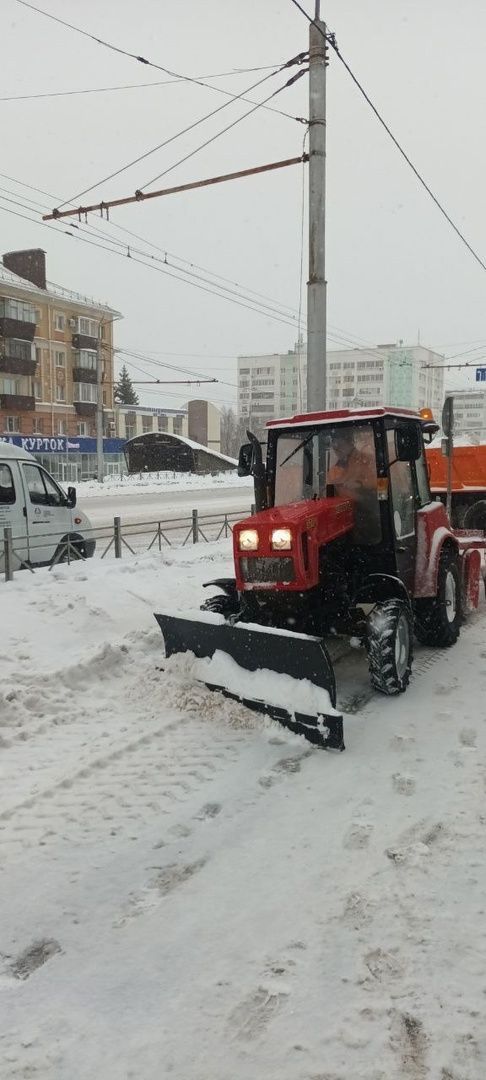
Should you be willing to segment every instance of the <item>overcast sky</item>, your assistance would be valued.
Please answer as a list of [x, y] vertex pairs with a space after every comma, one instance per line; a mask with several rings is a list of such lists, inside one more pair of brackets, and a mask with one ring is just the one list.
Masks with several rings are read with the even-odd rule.
[[[327, 259], [329, 335], [358, 339], [363, 344], [418, 340], [449, 355], [484, 345], [464, 360], [486, 356], [486, 274], [461, 244], [417, 182], [333, 54], [328, 73], [328, 119]], [[480, 255], [486, 259], [486, 144], [484, 139], [486, 6], [481, 0], [327, 0], [321, 12], [336, 35], [342, 53], [421, 172]], [[237, 354], [291, 349], [296, 339], [297, 325], [258, 314], [177, 281], [155, 270], [66, 236], [67, 223], [51, 231], [37, 222], [42, 209], [25, 200], [54, 201], [0, 176], [1, 251], [42, 245], [47, 252], [49, 280], [106, 301], [124, 314], [115, 338], [122, 346], [235, 384]], [[187, 261], [260, 293], [296, 312], [299, 302], [302, 166], [112, 211], [112, 221], [144, 238], [139, 242], [93, 216], [90, 221], [106, 235], [106, 243], [121, 240], [163, 259], [162, 250]], [[181, 83], [76, 96], [1, 102], [1, 173], [67, 200], [223, 103], [225, 99], [210, 89]], [[109, 41], [181, 74], [204, 75], [280, 63], [307, 47], [308, 24], [289, 0], [109, 0], [39, 0], [40, 7]], [[10, 0], [2, 0], [2, 54], [0, 97], [161, 81], [164, 74], [113, 52]], [[155, 184], [158, 188], [301, 154], [304, 128], [294, 120], [261, 109]], [[74, 203], [131, 194], [251, 107], [234, 102], [213, 118]], [[307, 116], [306, 76], [276, 99], [275, 107], [296, 116]], [[143, 395], [146, 404], [178, 404], [189, 395], [184, 386]], [[215, 84], [238, 94], [267, 72], [218, 78]], [[234, 399], [235, 390], [223, 384], [200, 393], [226, 403]], [[252, 93], [258, 101], [287, 79], [280, 74]], [[458, 371], [453, 383], [472, 381], [474, 375]], [[171, 371], [144, 366], [160, 378], [171, 378]], [[13, 215], [12, 211], [38, 219], [33, 224]], [[311, 14], [315, 0], [302, 0]], [[5, 199], [30, 205], [30, 211]]]

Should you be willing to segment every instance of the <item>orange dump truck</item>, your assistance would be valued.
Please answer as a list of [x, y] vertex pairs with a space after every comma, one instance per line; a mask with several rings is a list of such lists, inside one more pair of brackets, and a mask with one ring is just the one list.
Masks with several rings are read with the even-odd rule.
[[[454, 446], [452, 462], [452, 521], [455, 526], [461, 528], [486, 530], [486, 442], [479, 445]], [[439, 447], [426, 449], [431, 489], [434, 495], [438, 496], [445, 502], [447, 490], [447, 478], [448, 460]]]

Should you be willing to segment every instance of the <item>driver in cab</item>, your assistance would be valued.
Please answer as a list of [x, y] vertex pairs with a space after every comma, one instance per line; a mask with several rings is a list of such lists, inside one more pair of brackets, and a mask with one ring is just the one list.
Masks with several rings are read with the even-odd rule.
[[363, 488], [369, 491], [376, 491], [377, 485], [376, 469], [374, 461], [355, 447], [353, 431], [345, 429], [334, 433], [331, 444], [336, 457], [336, 461], [329, 471], [327, 477], [327, 483], [334, 486], [338, 495], [354, 497]]
[[353, 501], [355, 518], [354, 539], [355, 543], [377, 543], [380, 538], [379, 506], [377, 498], [377, 477], [375, 459], [356, 447], [353, 431], [349, 428], [334, 432], [331, 443], [336, 459], [327, 474], [327, 485], [333, 485], [337, 496], [348, 497]]

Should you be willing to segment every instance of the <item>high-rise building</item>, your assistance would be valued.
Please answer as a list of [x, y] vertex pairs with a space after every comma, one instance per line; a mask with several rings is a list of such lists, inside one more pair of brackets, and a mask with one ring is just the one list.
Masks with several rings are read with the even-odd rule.
[[[440, 417], [444, 394], [444, 356], [420, 345], [410, 346], [387, 344], [375, 347], [327, 351], [327, 407], [331, 409], [367, 407], [385, 404], [417, 409], [428, 406]], [[305, 345], [301, 343], [288, 353], [242, 356], [238, 357], [238, 415], [246, 419], [255, 430], [262, 430], [267, 420], [305, 410], [307, 366]]]
[[96, 424], [98, 357], [102, 367], [105, 435], [114, 432], [113, 403], [113, 322], [122, 316], [107, 305], [46, 281], [46, 259], [44, 250], [33, 249], [6, 253], [0, 266], [0, 436], [94, 437]]

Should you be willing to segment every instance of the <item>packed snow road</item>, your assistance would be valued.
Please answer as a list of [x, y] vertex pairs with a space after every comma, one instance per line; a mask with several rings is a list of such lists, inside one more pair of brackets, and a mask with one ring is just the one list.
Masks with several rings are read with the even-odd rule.
[[[202, 581], [229, 572], [229, 542], [117, 563], [62, 567], [0, 585], [2, 644], [0, 695], [0, 890], [0, 1055], [2, 1080], [37, 1077], [41, 1080], [156, 1080], [166, 1076], [186, 1080], [485, 1080], [486, 877], [483, 852], [486, 838], [486, 609], [465, 627], [457, 647], [442, 654], [417, 649], [416, 676], [406, 695], [394, 701], [373, 696], [359, 713], [345, 717], [346, 754], [325, 753], [198, 686], [163, 658], [162, 640], [152, 616], [153, 609], [197, 606]], [[365, 659], [355, 653], [354, 688], [366, 685]]]

